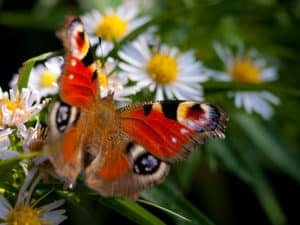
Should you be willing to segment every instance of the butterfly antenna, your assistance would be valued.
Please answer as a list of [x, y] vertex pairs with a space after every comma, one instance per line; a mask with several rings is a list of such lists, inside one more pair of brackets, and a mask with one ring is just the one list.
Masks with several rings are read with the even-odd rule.
[[101, 54], [100, 59], [100, 61], [102, 66], [105, 65], [104, 55], [102, 47], [102, 38], [100, 37], [98, 37], [100, 52], [101, 52], [100, 56]]

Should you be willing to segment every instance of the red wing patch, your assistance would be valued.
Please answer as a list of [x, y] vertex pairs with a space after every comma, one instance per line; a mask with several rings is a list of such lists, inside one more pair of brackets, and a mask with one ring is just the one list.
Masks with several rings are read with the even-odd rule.
[[62, 39], [64, 46], [66, 50], [65, 56], [65, 60], [62, 77], [60, 79], [60, 95], [63, 101], [70, 105], [82, 108], [86, 108], [90, 106], [93, 102], [99, 98], [98, 93], [98, 83], [96, 65], [90, 46], [89, 40], [82, 23], [78, 17], [69, 16], [67, 21], [60, 31], [59, 30], [58, 36]]
[[[123, 151], [122, 153], [117, 155], [118, 154], [112, 155], [114, 154], [110, 155], [113, 157], [107, 157], [107, 158], [104, 164], [99, 170], [99, 176], [101, 176], [103, 180], [108, 181], [113, 181], [121, 178], [124, 174], [128, 172], [129, 167], [129, 163], [128, 160], [125, 155]], [[113, 156], [119, 156], [119, 157], [114, 159]]]
[[152, 154], [161, 159], [167, 161], [173, 161], [185, 159], [188, 152], [191, 152], [197, 143], [202, 143], [206, 138], [217, 137], [223, 138], [227, 119], [227, 115], [218, 107], [204, 103], [185, 101], [187, 102], [173, 101], [164, 101], [166, 102], [152, 103], [125, 108], [120, 110], [122, 127], [130, 136], [135, 141]]

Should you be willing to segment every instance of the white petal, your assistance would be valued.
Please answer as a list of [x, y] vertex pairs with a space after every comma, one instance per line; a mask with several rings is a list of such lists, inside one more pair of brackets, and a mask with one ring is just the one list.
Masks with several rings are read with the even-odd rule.
[[[131, 56], [127, 55], [123, 52], [122, 51], [118, 53], [119, 57], [123, 59], [123, 60], [129, 64], [130, 64], [138, 68], [142, 68], [144, 65], [144, 60], [138, 60], [138, 57], [137, 56], [133, 56], [133, 53], [135, 52], [132, 52]], [[140, 59], [142, 59], [141, 57]]]
[[163, 89], [161, 85], [158, 85], [156, 91], [155, 100], [164, 100], [163, 91]]
[[25, 202], [28, 197], [30, 198], [32, 196], [27, 196], [26, 191], [27, 193], [28, 188], [31, 184], [34, 177], [37, 171], [37, 168], [32, 168], [34, 169], [31, 169], [26, 177], [24, 182], [19, 191], [18, 198], [16, 202], [16, 205], [18, 205]]
[[277, 79], [277, 69], [274, 67], [271, 67], [267, 68], [261, 71], [261, 77], [263, 81], [272, 81], [276, 79]]
[[101, 45], [98, 45], [95, 52], [96, 56], [100, 57], [104, 57], [112, 50], [114, 46], [113, 42], [108, 41], [104, 40], [102, 40], [101, 43]]
[[234, 58], [232, 53], [229, 48], [224, 48], [220, 43], [216, 42], [213, 45], [214, 48], [216, 52], [219, 57], [223, 62], [226, 67], [229, 68], [232, 66], [233, 62], [233, 58]]
[[172, 99], [174, 95], [173, 94], [170, 87], [168, 86], [167, 85], [164, 89], [165, 93], [166, 93], [167, 99]]
[[261, 92], [261, 96], [268, 101], [276, 105], [279, 105], [280, 103], [280, 99], [276, 96], [269, 92], [265, 91], [263, 92]]
[[50, 222], [54, 224], [55, 225], [59, 224], [66, 219], [67, 219], [67, 216], [63, 215], [66, 211], [63, 209], [59, 210], [56, 210], [51, 212], [47, 212], [47, 213], [41, 215], [41, 220], [46, 222]]
[[243, 94], [243, 101], [244, 107], [246, 111], [246, 112], [251, 113], [253, 110], [253, 104], [255, 104], [255, 102], [253, 100], [254, 96], [250, 96], [252, 95], [250, 94], [246, 93], [248, 94]]
[[40, 209], [41, 212], [45, 212], [50, 211], [59, 207], [63, 205], [65, 201], [62, 199], [58, 200], [57, 200], [49, 204], [45, 205], [42, 207]]
[[241, 108], [243, 104], [243, 95], [239, 93], [235, 93], [234, 95], [233, 93], [235, 104], [235, 105], [237, 108]]
[[138, 18], [134, 20], [130, 21], [129, 25], [128, 23], [128, 28], [127, 32], [129, 33], [137, 28], [141, 26], [147, 22], [151, 19], [149, 16], [143, 16], [145, 17]]
[[0, 151], [0, 160], [5, 160], [9, 159], [14, 158], [20, 155], [21, 154], [17, 152], [12, 150], [6, 149], [2, 149], [2, 145]]
[[256, 97], [256, 105], [254, 105], [254, 111], [261, 115], [263, 118], [267, 119], [271, 118], [272, 115], [274, 111], [273, 110], [271, 106], [262, 98], [261, 98], [259, 94], [257, 94]]
[[126, 77], [131, 80], [136, 81], [143, 80], [147, 79], [148, 80], [150, 79], [149, 75], [144, 72], [143, 70], [137, 69], [126, 64], [121, 64], [123, 70], [124, 68], [124, 71], [119, 73], [119, 77]]
[[1, 195], [0, 196], [0, 217], [1, 219], [5, 219], [12, 208], [12, 207], [5, 197]]
[[141, 59], [143, 64], [151, 58], [151, 52], [149, 48], [147, 43], [146, 38], [145, 36], [141, 36], [137, 41], [133, 42], [133, 44], [132, 44], [137, 51], [144, 57], [140, 58], [140, 61]]

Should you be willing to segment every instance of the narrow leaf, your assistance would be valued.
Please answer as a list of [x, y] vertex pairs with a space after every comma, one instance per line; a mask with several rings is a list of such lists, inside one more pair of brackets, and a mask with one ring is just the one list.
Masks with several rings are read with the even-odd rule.
[[260, 202], [271, 222], [275, 225], [281, 225], [286, 224], [287, 221], [278, 201], [277, 200], [269, 183], [266, 178], [260, 171], [256, 170], [255, 173], [255, 183], [253, 184], [253, 188]]
[[237, 121], [239, 125], [242, 129], [249, 137], [257, 148], [259, 150], [269, 159], [276, 165], [290, 176], [299, 182], [300, 182], [300, 166], [297, 160], [293, 156], [289, 155], [289, 150], [288, 152], [287, 146], [280, 146], [280, 143], [277, 142], [275, 137], [270, 133], [273, 133], [269, 131], [256, 120], [251, 118], [251, 117], [244, 114], [236, 114], [233, 118]]
[[258, 84], [241, 82], [228, 82], [208, 81], [210, 82], [206, 82], [202, 83], [202, 85], [208, 92], [212, 92], [233, 91], [270, 91], [276, 93], [285, 94], [297, 97], [300, 97], [300, 90], [293, 88], [289, 87], [285, 87], [277, 84], [267, 82]]
[[20, 91], [22, 88], [26, 88], [28, 86], [28, 82], [30, 77], [30, 73], [32, 69], [36, 62], [45, 60], [46, 59], [53, 56], [57, 55], [57, 52], [48, 52], [50, 53], [45, 53], [43, 54], [29, 59], [24, 62], [20, 71], [18, 81], [18, 87]]
[[143, 192], [142, 197], [161, 206], [169, 209], [185, 217], [190, 219], [190, 222], [183, 220], [175, 220], [176, 224], [185, 225], [191, 224], [200, 225], [213, 225], [214, 223], [209, 219], [200, 211], [189, 202], [176, 187], [176, 184], [172, 180], [169, 175], [166, 180], [162, 184], [155, 187], [149, 190]]
[[253, 180], [253, 178], [245, 166], [243, 162], [241, 162], [233, 151], [227, 143], [221, 140], [214, 139], [207, 142], [206, 146], [208, 149], [208, 151], [214, 152], [219, 159], [226, 167], [228, 169], [237, 175], [241, 179], [245, 182], [250, 184]]
[[29, 159], [37, 156], [41, 154], [40, 152], [34, 152], [32, 153], [20, 154], [19, 156], [12, 158], [4, 160], [0, 160], [0, 167], [4, 167], [9, 166], [12, 164], [14, 164], [20, 161], [25, 159]]
[[135, 222], [138, 224], [143, 225], [165, 225], [165, 223], [157, 217], [142, 207], [137, 203], [123, 198], [99, 198], [100, 203], [112, 209], [113, 209], [122, 215]]
[[172, 216], [183, 220], [189, 222], [191, 222], [191, 220], [171, 210], [154, 203], [146, 200], [139, 199], [138, 202], [148, 205], [152, 206], [161, 210]]

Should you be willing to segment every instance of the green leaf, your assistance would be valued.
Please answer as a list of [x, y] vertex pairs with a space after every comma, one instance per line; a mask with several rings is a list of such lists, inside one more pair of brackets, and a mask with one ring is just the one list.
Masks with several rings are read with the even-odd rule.
[[50, 57], [52, 57], [58, 54], [57, 52], [48, 52], [50, 53], [45, 53], [43, 54], [29, 59], [24, 62], [20, 71], [18, 81], [18, 87], [20, 91], [22, 88], [26, 88], [28, 86], [28, 82], [30, 77], [30, 73], [32, 69], [36, 62], [45, 60], [46, 59]]
[[160, 206], [159, 205], [152, 202], [140, 199], [138, 199], [138, 202], [148, 205], [152, 206], [161, 210], [162, 211], [163, 211], [168, 214], [176, 218], [178, 218], [188, 222], [191, 222], [191, 220], [171, 210], [164, 207]]
[[270, 220], [274, 225], [282, 225], [286, 224], [286, 219], [284, 214], [268, 180], [263, 171], [262, 164], [262, 158], [258, 151], [254, 148], [252, 143], [248, 136], [242, 130], [238, 136], [231, 139], [233, 147], [235, 147], [240, 156], [240, 161], [245, 167], [252, 178], [248, 184], [252, 187], [252, 189], [255, 193], [263, 209]]
[[174, 174], [176, 174], [176, 180], [180, 185], [181, 189], [185, 191], [189, 191], [192, 185], [192, 179], [195, 172], [197, 172], [198, 167], [201, 162], [201, 159], [203, 155], [202, 152], [201, 146], [198, 146], [195, 150], [191, 152], [189, 156], [185, 161], [184, 163], [180, 163], [174, 164], [172, 169]]
[[214, 223], [209, 219], [200, 211], [189, 202], [176, 187], [176, 184], [172, 181], [170, 176], [168, 176], [164, 183], [142, 193], [142, 197], [161, 206], [169, 209], [181, 215], [186, 218], [188, 218], [192, 221], [189, 222], [181, 219], [174, 222], [179, 225], [185, 225], [189, 224], [202, 225], [213, 225]]
[[99, 198], [100, 203], [108, 207], [113, 209], [118, 212], [122, 215], [135, 222], [138, 224], [143, 225], [165, 225], [165, 223], [157, 217], [142, 207], [137, 203], [123, 198]]
[[0, 160], [0, 171], [3, 167], [5, 169], [6, 167], [10, 167], [12, 165], [17, 163], [22, 160], [26, 159], [30, 159], [35, 157], [41, 154], [40, 152], [32, 152], [34, 153], [21, 154], [18, 156], [13, 158], [2, 160]]
[[287, 221], [278, 201], [277, 200], [273, 192], [272, 188], [267, 179], [262, 172], [255, 168], [252, 169], [256, 170], [252, 172], [254, 172], [255, 183], [253, 183], [253, 188], [260, 202], [271, 222], [275, 225], [282, 225], [287, 224]]
[[252, 141], [258, 150], [269, 159], [282, 170], [288, 174], [291, 177], [300, 182], [300, 166], [298, 162], [298, 159], [293, 156], [289, 155], [288, 146], [281, 146], [277, 140], [276, 142], [276, 137], [272, 136], [272, 132], [269, 131], [256, 120], [249, 116], [241, 113], [233, 115], [233, 117], [238, 123], [241, 128], [247, 135]]
[[285, 94], [297, 97], [300, 97], [300, 90], [291, 88], [292, 87], [287, 87], [281, 86], [277, 84], [265, 82], [266, 83], [255, 84], [251, 83], [239, 82], [232, 81], [234, 82], [223, 82], [213, 81], [207, 81], [209, 82], [204, 82], [201, 84], [208, 92], [212, 92], [233, 91], [272, 91], [270, 92]]
[[206, 145], [207, 149], [207, 151], [214, 152], [220, 161], [224, 164], [226, 168], [230, 170], [247, 183], [251, 183], [253, 181], [253, 177], [252, 176], [247, 169], [247, 168], [243, 162], [239, 159], [235, 152], [233, 152], [230, 146], [225, 142], [221, 140], [213, 139], [215, 140], [209, 140]]

